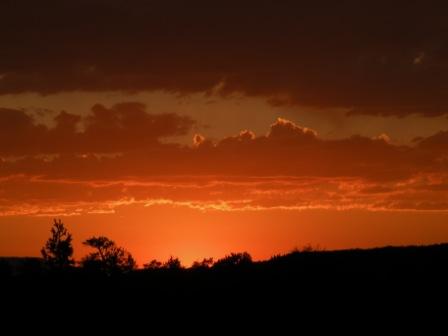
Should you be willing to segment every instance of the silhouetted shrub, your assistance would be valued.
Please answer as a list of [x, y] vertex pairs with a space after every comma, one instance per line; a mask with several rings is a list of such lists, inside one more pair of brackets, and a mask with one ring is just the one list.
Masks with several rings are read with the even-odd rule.
[[307, 245], [304, 245], [301, 251], [302, 252], [314, 252], [323, 251], [323, 249], [318, 245], [314, 246], [310, 244], [305, 244]]
[[159, 269], [162, 268], [162, 262], [159, 261], [155, 259], [153, 259], [148, 263], [143, 265], [144, 269], [151, 270]]
[[210, 268], [213, 264], [213, 258], [205, 258], [201, 261], [196, 261], [192, 264], [191, 268], [194, 269], [206, 269]]
[[241, 253], [232, 253], [217, 261], [213, 266], [214, 267], [219, 268], [241, 266], [247, 266], [251, 264], [252, 264], [252, 258], [249, 253], [245, 252]]
[[179, 270], [183, 268], [179, 259], [178, 258], [170, 257], [163, 265], [162, 267], [165, 269], [172, 270]]

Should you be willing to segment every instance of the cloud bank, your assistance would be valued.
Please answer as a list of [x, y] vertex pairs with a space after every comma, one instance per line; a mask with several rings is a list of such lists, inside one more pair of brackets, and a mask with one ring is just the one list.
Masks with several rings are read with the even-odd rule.
[[96, 104], [84, 117], [66, 112], [53, 114], [54, 127], [38, 124], [33, 116], [23, 111], [2, 109], [0, 138], [0, 215], [51, 215], [113, 212], [117, 207], [133, 204], [149, 206], [163, 205], [184, 206], [203, 211], [253, 211], [274, 209], [295, 210], [320, 208], [331, 209], [345, 209], [439, 211], [448, 211], [448, 161], [446, 132], [440, 132], [430, 137], [415, 139], [413, 146], [397, 146], [386, 135], [370, 138], [360, 136], [331, 140], [321, 138], [318, 132], [281, 118], [272, 123], [265, 134], [257, 135], [249, 130], [242, 130], [239, 134], [215, 140], [196, 134], [188, 146], [166, 141], [166, 137], [192, 132], [195, 120], [175, 114], [149, 114], [140, 103], [122, 103], [111, 107]]

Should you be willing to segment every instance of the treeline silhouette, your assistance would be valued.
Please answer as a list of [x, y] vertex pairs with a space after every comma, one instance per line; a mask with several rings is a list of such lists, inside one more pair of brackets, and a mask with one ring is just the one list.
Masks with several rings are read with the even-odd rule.
[[[22, 259], [27, 261], [26, 265], [31, 265], [34, 260], [34, 268], [27, 267], [23, 267], [22, 273], [33, 273], [40, 268], [40, 273], [45, 273], [54, 275], [58, 275], [79, 272], [89, 273], [98, 275], [115, 276], [131, 273], [138, 270], [137, 264], [130, 252], [119, 246], [112, 240], [104, 236], [93, 236], [82, 243], [94, 250], [77, 262], [73, 258], [74, 250], [72, 244], [72, 236], [65, 227], [61, 220], [55, 220], [50, 232], [51, 234], [45, 245], [41, 250], [42, 260], [34, 258]], [[252, 264], [252, 258], [250, 254], [246, 252], [240, 253], [232, 253], [214, 262], [213, 258], [205, 258], [201, 261], [195, 261], [189, 269], [196, 270], [215, 268], [243, 267]], [[154, 259], [143, 265], [143, 270], [150, 271], [162, 270], [171, 271], [177, 271], [187, 269], [182, 264], [179, 258], [171, 256], [168, 260], [164, 262]], [[6, 260], [4, 260], [2, 274], [7, 274], [8, 269], [5, 265]]]
[[390, 247], [329, 251], [323, 250], [308, 245], [301, 250], [297, 249], [283, 255], [276, 255], [267, 260], [254, 262], [248, 252], [232, 253], [215, 261], [211, 258], [205, 258], [201, 261], [196, 261], [189, 267], [183, 266], [179, 258], [173, 256], [164, 262], [154, 259], [144, 264], [142, 268], [138, 268], [135, 260], [129, 251], [119, 246], [112, 240], [103, 236], [93, 236], [82, 243], [94, 250], [77, 262], [73, 258], [72, 235], [65, 227], [61, 220], [55, 220], [48, 239], [41, 251], [42, 258], [0, 258], [0, 276], [4, 278], [11, 276], [67, 276], [86, 275], [112, 277], [135, 277], [142, 274], [153, 273], [179, 274], [184, 273], [204, 273], [204, 271], [223, 271], [230, 272], [243, 270], [256, 273], [273, 272], [279, 274], [286, 273], [290, 275], [300, 274], [303, 279], [313, 277], [313, 274], [356, 274], [360, 276], [390, 277], [411, 273], [415, 276], [432, 273], [445, 274], [448, 270], [448, 244], [441, 244], [424, 246]]
[[[206, 315], [224, 307], [229, 307], [227, 324], [242, 318], [246, 324], [249, 320], [248, 311], [272, 317], [298, 311], [310, 315], [329, 316], [345, 311], [353, 317], [361, 315], [367, 310], [380, 305], [382, 314], [386, 313], [395, 317], [397, 309], [408, 314], [423, 307], [432, 307], [431, 301], [435, 298], [442, 301], [447, 299], [448, 277], [448, 244], [424, 246], [390, 247], [334, 251], [316, 250], [308, 247], [262, 261], [253, 261], [248, 253], [232, 253], [219, 260], [208, 258], [196, 262], [190, 267], [184, 267], [178, 258], [172, 257], [166, 261], [152, 260], [137, 268], [135, 261], [130, 253], [105, 236], [91, 237], [83, 243], [93, 250], [78, 262], [73, 259], [72, 236], [58, 219], [52, 227], [50, 236], [41, 252], [43, 258], [0, 258], [0, 280], [4, 302], [8, 302], [8, 307], [16, 307], [22, 315], [24, 307], [33, 311], [40, 310], [42, 304], [50, 304], [52, 314], [69, 309], [76, 312], [75, 306], [82, 306], [83, 316], [96, 316], [99, 312], [119, 321], [126, 312], [147, 319], [152, 314], [172, 316], [179, 316], [199, 306], [199, 312]], [[349, 311], [342, 310], [347, 304]]]

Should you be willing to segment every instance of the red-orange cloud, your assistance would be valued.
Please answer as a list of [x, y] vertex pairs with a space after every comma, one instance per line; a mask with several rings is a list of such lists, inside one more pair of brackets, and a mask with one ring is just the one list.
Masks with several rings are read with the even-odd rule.
[[[418, 141], [412, 146], [397, 146], [383, 137], [372, 139], [359, 136], [336, 140], [321, 139], [317, 132], [283, 119], [274, 122], [265, 135], [257, 136], [249, 130], [214, 142], [196, 134], [192, 146], [160, 142], [159, 138], [188, 132], [195, 121], [174, 114], [154, 115], [146, 113], [143, 106], [135, 103], [117, 105], [111, 108], [96, 105], [89, 116], [83, 118], [66, 113], [57, 114], [55, 128], [35, 124], [34, 119], [23, 112], [4, 113], [3, 120], [8, 122], [10, 134], [22, 133], [21, 137], [9, 135], [10, 146], [1, 147], [4, 158], [0, 162], [0, 214], [52, 215], [114, 212], [117, 207], [133, 204], [148, 206], [166, 204], [206, 211], [255, 211], [269, 209], [297, 210], [321, 208], [326, 209], [412, 210], [448, 211], [448, 193], [447, 154], [443, 146], [445, 137], [443, 132]], [[50, 139], [56, 143], [50, 146]]]

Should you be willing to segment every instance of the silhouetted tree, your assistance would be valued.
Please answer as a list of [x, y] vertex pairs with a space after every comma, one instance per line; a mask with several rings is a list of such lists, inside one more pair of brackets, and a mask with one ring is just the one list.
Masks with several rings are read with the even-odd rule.
[[242, 252], [244, 253], [232, 253], [217, 261], [213, 266], [216, 267], [223, 267], [242, 266], [246, 266], [252, 264], [252, 258], [250, 254], [246, 252]]
[[73, 253], [72, 240], [72, 236], [67, 230], [61, 220], [56, 220], [55, 218], [53, 226], [51, 230], [51, 237], [47, 241], [45, 245], [41, 250], [42, 256], [48, 266], [52, 269], [60, 270], [68, 268], [74, 264], [74, 261], [72, 257]]
[[201, 261], [196, 261], [192, 264], [191, 268], [194, 269], [203, 269], [210, 268], [213, 264], [213, 258], [205, 258]]
[[116, 273], [120, 273], [132, 271], [136, 268], [136, 263], [131, 254], [123, 248], [117, 246], [115, 242], [104, 236], [100, 236], [98, 237], [93, 237], [83, 242], [83, 244], [96, 249], [96, 252], [93, 252], [83, 258], [82, 263], [83, 267], [90, 269], [98, 269], [109, 275]]
[[182, 269], [182, 266], [180, 260], [171, 256], [163, 265], [162, 267], [165, 269], [172, 270], [178, 270]]

